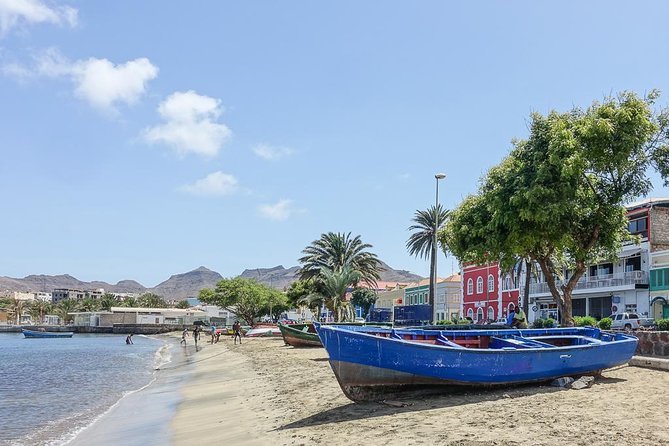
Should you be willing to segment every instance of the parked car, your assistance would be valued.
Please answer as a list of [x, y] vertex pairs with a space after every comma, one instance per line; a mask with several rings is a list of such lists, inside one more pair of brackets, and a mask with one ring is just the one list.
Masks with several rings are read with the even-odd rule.
[[629, 331], [648, 328], [652, 327], [654, 324], [654, 319], [650, 318], [641, 318], [637, 313], [620, 313], [609, 316], [612, 319], [611, 330], [622, 330]]

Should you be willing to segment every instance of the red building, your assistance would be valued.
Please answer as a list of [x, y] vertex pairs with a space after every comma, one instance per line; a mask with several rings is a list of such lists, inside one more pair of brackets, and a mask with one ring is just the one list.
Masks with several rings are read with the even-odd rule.
[[463, 317], [470, 317], [473, 321], [481, 323], [507, 317], [510, 304], [518, 305], [519, 291], [518, 286], [514, 281], [512, 275], [508, 273], [500, 274], [500, 269], [498, 263], [490, 263], [485, 265], [467, 265], [463, 267], [462, 283], [463, 306], [462, 311]]

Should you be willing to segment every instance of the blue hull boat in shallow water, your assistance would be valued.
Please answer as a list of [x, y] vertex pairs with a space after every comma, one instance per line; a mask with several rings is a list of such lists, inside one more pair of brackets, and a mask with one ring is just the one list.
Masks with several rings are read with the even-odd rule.
[[73, 336], [73, 332], [57, 332], [35, 331], [26, 329], [22, 329], [25, 338], [70, 338]]
[[595, 328], [576, 328], [505, 330], [460, 330], [389, 329], [369, 327], [343, 327], [320, 325], [318, 329], [319, 336], [329, 355], [330, 364], [344, 393], [353, 401], [383, 399], [389, 394], [417, 388], [458, 385], [473, 386], [510, 385], [524, 383], [548, 381], [559, 377], [599, 373], [601, 370], [627, 363], [636, 351], [637, 338], [622, 333], [610, 334]]

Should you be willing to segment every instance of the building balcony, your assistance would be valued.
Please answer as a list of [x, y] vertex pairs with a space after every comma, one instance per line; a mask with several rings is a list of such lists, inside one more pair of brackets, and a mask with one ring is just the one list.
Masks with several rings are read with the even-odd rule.
[[[649, 282], [649, 277], [647, 271], [632, 271], [628, 272], [586, 277], [582, 277], [577, 283], [572, 294], [580, 294], [593, 292], [616, 291], [639, 288], [648, 288]], [[530, 296], [537, 297], [544, 295], [550, 295], [550, 291], [547, 283], [535, 283], [530, 285]], [[559, 290], [566, 282], [558, 280], [555, 284]]]

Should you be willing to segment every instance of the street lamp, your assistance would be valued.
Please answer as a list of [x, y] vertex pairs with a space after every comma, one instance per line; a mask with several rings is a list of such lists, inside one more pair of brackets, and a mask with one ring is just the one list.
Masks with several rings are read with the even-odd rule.
[[438, 208], [439, 202], [439, 180], [446, 178], [445, 173], [437, 173], [435, 176], [436, 183], [435, 206], [435, 226], [433, 244], [433, 277], [431, 278], [430, 291], [429, 293], [431, 313], [430, 320], [432, 324], [434, 315], [437, 280], [437, 257], [438, 253], [437, 236], [437, 231], [439, 227], [439, 212]]

